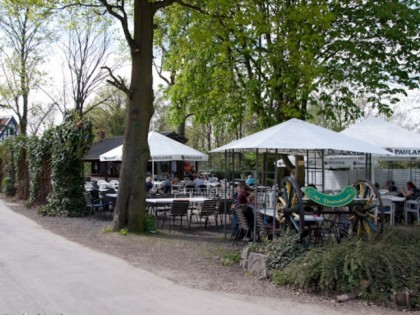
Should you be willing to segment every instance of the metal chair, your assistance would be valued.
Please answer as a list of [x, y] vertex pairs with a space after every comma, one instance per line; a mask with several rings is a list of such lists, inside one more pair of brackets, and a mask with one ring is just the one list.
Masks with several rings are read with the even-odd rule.
[[[200, 222], [201, 224], [203, 217], [204, 219], [204, 225], [206, 228], [209, 223], [209, 220], [210, 216], [214, 216], [216, 219], [216, 208], [218, 203], [218, 199], [208, 199], [203, 202], [201, 206], [198, 210], [197, 215]], [[191, 213], [191, 217], [192, 215], [194, 213]], [[190, 223], [191, 221], [192, 217], [191, 219], [190, 217]]]
[[[167, 215], [170, 221], [174, 224], [177, 217], [180, 217], [180, 227], [182, 230], [182, 225], [183, 217], [186, 217], [187, 221], [187, 225], [189, 229], [190, 228], [190, 224], [188, 220], [188, 215], [189, 201], [187, 200], [174, 200], [172, 203], [171, 208], [167, 211]], [[166, 219], [164, 219], [162, 225], [162, 229], [166, 220]], [[170, 229], [171, 223], [170, 225], [169, 223], [169, 231]]]
[[216, 217], [215, 222], [216, 220], [216, 227], [218, 224], [218, 219], [220, 216], [220, 224], [222, 225], [226, 214], [226, 218], [230, 216], [232, 214], [231, 207], [233, 200], [231, 199], [219, 199], [219, 200], [216, 212]]
[[115, 194], [117, 193], [115, 189], [111, 188], [109, 188], [105, 190], [107, 191], [100, 191], [100, 198], [102, 202], [103, 209], [102, 214], [106, 215], [105, 214], [105, 212], [109, 212], [108, 213], [111, 218], [115, 207], [116, 199], [115, 197], [110, 197], [106, 195], [111, 194]]
[[92, 214], [98, 211], [98, 212], [102, 212], [103, 210], [103, 205], [101, 200], [99, 199], [92, 199], [90, 193], [86, 192], [83, 192], [83, 196], [85, 201], [85, 206], [89, 211], [89, 221], [92, 215]]
[[266, 224], [264, 221], [265, 217], [263, 213], [257, 211], [256, 216], [256, 224], [257, 240], [261, 241], [264, 236], [268, 238], [268, 239], [272, 239], [273, 237], [273, 224], [274, 224], [275, 230], [274, 232], [277, 238], [280, 234], [280, 227], [277, 220], [276, 222], [273, 217], [273, 223], [271, 224]]
[[239, 239], [241, 238], [243, 239], [243, 243], [245, 243], [246, 239], [246, 237], [250, 234], [251, 230], [251, 226], [252, 224], [245, 215], [244, 210], [242, 206], [241, 206], [234, 208], [234, 212], [236, 216], [238, 225], [235, 230], [232, 231], [233, 245], [236, 245]]

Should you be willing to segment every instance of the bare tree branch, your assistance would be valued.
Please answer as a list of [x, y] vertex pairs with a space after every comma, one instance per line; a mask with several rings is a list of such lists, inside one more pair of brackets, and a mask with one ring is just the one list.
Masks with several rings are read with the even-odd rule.
[[[126, 41], [130, 48], [132, 54], [133, 54], [137, 53], [138, 49], [139, 49], [135, 43], [133, 37], [130, 32], [128, 24], [128, 17], [127, 13], [124, 8], [124, 0], [121, 0], [121, 5], [119, 6], [113, 6], [109, 4], [107, 0], [99, 0], [103, 5], [106, 9], [109, 14], [119, 20], [121, 24]], [[116, 9], [122, 14], [119, 14], [114, 10]]]
[[112, 70], [108, 67], [105, 66], [101, 68], [104, 69], [108, 71], [109, 75], [112, 79], [113, 80], [107, 80], [106, 82], [117, 88], [125, 93], [130, 97], [131, 97], [131, 93], [132, 94], [125, 84], [125, 83], [122, 77], [120, 76], [118, 76], [118, 78], [113, 74]]

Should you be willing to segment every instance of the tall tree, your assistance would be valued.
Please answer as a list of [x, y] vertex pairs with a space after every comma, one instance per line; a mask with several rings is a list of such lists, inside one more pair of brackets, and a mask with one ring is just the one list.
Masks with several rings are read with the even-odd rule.
[[[86, 102], [91, 101], [96, 92], [105, 84], [105, 79], [108, 74], [104, 67], [110, 71], [114, 70], [116, 66], [110, 66], [112, 51], [112, 44], [109, 21], [105, 19], [99, 19], [94, 13], [84, 9], [78, 8], [78, 10], [71, 10], [68, 22], [61, 44], [62, 51], [64, 53], [70, 79], [72, 95], [75, 110], [82, 116], [84, 114]], [[99, 98], [97, 94], [95, 98], [96, 104], [90, 103], [89, 111], [107, 100]]]
[[341, 106], [346, 119], [355, 118], [362, 114], [356, 102], [363, 97], [370, 106], [376, 108], [381, 112], [389, 113], [389, 104], [398, 100], [394, 96], [405, 88], [417, 88], [419, 84], [419, 2], [410, 0], [389, 0], [380, 2], [347, 0], [341, 1], [292, 1], [240, 0], [234, 1], [219, 1], [211, 16], [183, 12], [175, 7], [165, 11], [164, 20], [172, 27], [160, 29], [165, 45], [166, 70], [175, 74], [175, 84], [167, 88], [173, 104], [183, 104], [184, 108], [174, 107], [171, 113], [175, 119], [187, 112], [192, 112], [202, 121], [228, 119], [234, 128], [249, 116], [259, 122], [258, 128], [264, 128], [290, 118], [308, 118], [308, 106], [312, 104], [322, 104], [321, 113], [331, 119], [337, 106]]
[[150, 121], [154, 111], [153, 104], [153, 76], [152, 71], [153, 53], [154, 19], [156, 13], [161, 9], [176, 3], [190, 7], [191, 5], [180, 0], [134, 0], [131, 7], [133, 20], [129, 18], [129, 4], [118, 0], [114, 2], [103, 0], [98, 1], [106, 11], [120, 23], [128, 47], [131, 55], [131, 80], [128, 87], [121, 78], [114, 75], [110, 72], [111, 78], [108, 82], [125, 92], [128, 98], [126, 124], [124, 139], [123, 160], [121, 168], [119, 192], [114, 217], [114, 229], [118, 230], [127, 224], [129, 231], [144, 231], [145, 206], [145, 192], [144, 188], [146, 164], [150, 157], [148, 142], [148, 134]]
[[30, 92], [38, 88], [42, 82], [42, 74], [38, 67], [44, 62], [46, 53], [49, 49], [45, 49], [52, 39], [52, 34], [47, 27], [47, 22], [51, 12], [45, 8], [41, 8], [32, 3], [22, 3], [18, 1], [3, 0], [0, 3], [0, 34], [2, 41], [2, 45], [0, 46], [1, 58], [2, 77], [0, 80], [0, 107], [12, 110], [17, 116], [19, 121], [20, 133], [26, 136], [28, 121], [28, 116], [30, 105]]
[[341, 1], [234, 0], [230, 1], [218, 1], [210, 16], [183, 11], [176, 7], [168, 9], [162, 17], [170, 27], [161, 28], [166, 70], [174, 74], [174, 84], [168, 87], [167, 92], [173, 105], [170, 113], [173, 119], [179, 121], [188, 113], [193, 113], [199, 122], [228, 121], [232, 129], [240, 127], [247, 121], [254, 121], [258, 123], [254, 128], [259, 130], [291, 118], [310, 119], [309, 105], [317, 105], [320, 110], [316, 113], [332, 120], [339, 111], [346, 122], [363, 114], [357, 103], [362, 98], [365, 103], [383, 113], [390, 113], [389, 104], [397, 101], [396, 94], [403, 92], [403, 88], [415, 88], [419, 86], [419, 27], [420, 18], [418, 1], [406, 0], [389, 0], [380, 2], [347, 0]]

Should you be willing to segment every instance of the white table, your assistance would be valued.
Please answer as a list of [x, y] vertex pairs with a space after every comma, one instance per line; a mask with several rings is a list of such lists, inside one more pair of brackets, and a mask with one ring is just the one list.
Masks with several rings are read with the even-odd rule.
[[148, 203], [156, 205], [159, 204], [169, 204], [173, 203], [174, 200], [187, 200], [192, 203], [201, 203], [210, 198], [200, 197], [190, 197], [188, 198], [147, 198], [146, 201]]
[[[201, 197], [192, 197], [188, 198], [147, 198], [146, 200], [146, 204], [152, 205], [152, 210], [154, 213], [156, 217], [156, 225], [158, 224], [157, 215], [158, 217], [158, 212], [156, 208], [159, 205], [167, 205], [171, 204], [176, 200], [183, 200], [188, 201], [193, 204], [203, 203], [205, 200], [209, 200], [209, 198]], [[165, 211], [170, 209], [161, 209]], [[187, 216], [187, 224], [188, 222], [188, 214]]]
[[393, 201], [391, 202], [403, 202], [407, 199], [404, 197], [395, 196], [389, 195], [384, 195], [380, 197], [383, 199], [389, 199]]
[[[325, 219], [322, 218], [324, 217], [311, 215], [310, 214], [308, 215], [304, 215], [304, 221], [307, 222], [321, 222]], [[263, 208], [259, 211], [263, 214], [273, 217], [274, 213], [274, 208]], [[296, 221], [300, 218], [296, 217], [298, 218], [294, 217], [295, 221]], [[276, 216], [278, 213], [278, 211], [276, 211]]]

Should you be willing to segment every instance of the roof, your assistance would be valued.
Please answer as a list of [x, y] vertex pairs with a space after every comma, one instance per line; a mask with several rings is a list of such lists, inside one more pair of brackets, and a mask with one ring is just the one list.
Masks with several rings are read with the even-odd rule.
[[123, 144], [124, 140], [124, 137], [120, 136], [122, 137], [107, 138], [93, 143], [88, 153], [84, 156], [83, 160], [88, 161], [95, 160], [99, 160], [99, 155], [100, 155], [109, 151]]
[[189, 140], [183, 135], [181, 135], [175, 132], [161, 132], [159, 133], [167, 137], [177, 141], [183, 144], [184, 144]]
[[14, 116], [4, 116], [0, 117], [0, 132], [11, 122], [13, 121], [15, 124], [16, 126], [17, 124], [17, 123], [15, 119], [14, 120]]

